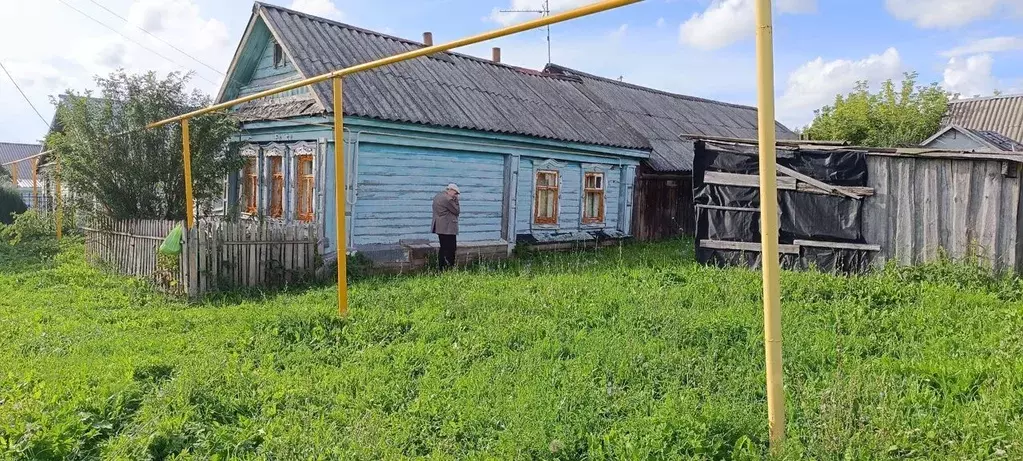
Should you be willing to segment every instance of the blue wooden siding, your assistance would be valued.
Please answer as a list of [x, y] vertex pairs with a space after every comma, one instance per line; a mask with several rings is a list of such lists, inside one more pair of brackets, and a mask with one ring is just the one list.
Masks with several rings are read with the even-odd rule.
[[354, 245], [395, 243], [404, 239], [435, 239], [431, 231], [433, 197], [449, 183], [457, 183], [462, 191], [459, 240], [465, 241], [500, 240], [501, 234], [504, 164], [504, 157], [500, 155], [462, 152], [438, 149], [419, 149], [370, 143], [360, 144], [358, 164], [358, 201], [354, 207], [355, 221]]
[[[239, 97], [274, 88], [303, 78], [287, 57], [284, 58], [284, 66], [274, 67], [273, 58], [274, 51], [273, 40], [269, 37], [263, 40], [261, 53], [253, 71], [251, 79], [240, 88]], [[275, 95], [270, 98], [282, 98], [290, 96], [309, 94], [308, 86]]]
[[533, 206], [534, 204], [534, 179], [533, 160], [529, 158], [520, 158], [519, 168], [517, 194], [517, 208], [515, 234], [520, 234], [529, 233], [531, 228], [534, 214]]
[[[631, 217], [631, 210], [624, 206], [621, 195], [631, 189], [622, 188], [622, 179], [633, 177], [622, 172], [634, 170], [637, 158], [614, 158], [601, 151], [599, 156], [580, 148], [533, 145], [520, 139], [482, 138], [473, 132], [346, 118], [345, 147], [350, 181], [349, 197], [348, 246], [356, 249], [369, 245], [393, 245], [402, 240], [436, 239], [430, 231], [433, 196], [452, 181], [462, 188], [462, 216], [460, 220], [460, 241], [498, 241], [504, 237], [513, 240], [517, 234], [567, 233], [581, 230], [621, 228], [619, 216]], [[301, 141], [325, 140], [323, 195], [322, 209], [317, 202], [316, 216], [321, 223], [326, 253], [336, 248], [335, 236], [333, 147], [331, 130], [312, 124], [299, 125], [271, 121], [246, 123], [239, 141], [265, 144], [273, 142], [289, 145]], [[561, 181], [559, 222], [554, 228], [532, 225], [535, 169], [552, 161], [559, 171]], [[581, 225], [583, 171], [602, 171], [605, 175], [605, 223], [596, 225]], [[507, 191], [515, 194], [505, 207], [505, 165], [517, 165], [517, 175], [508, 175], [517, 185]], [[509, 214], [511, 233], [502, 231], [505, 209]], [[308, 118], [309, 123], [329, 123], [329, 118]]]
[[[518, 212], [516, 219], [516, 234], [524, 234], [535, 232], [567, 232], [598, 229], [615, 229], [619, 226], [621, 173], [621, 169], [617, 164], [558, 161], [547, 163], [543, 158], [521, 158], [520, 163], [517, 194]], [[559, 205], [558, 225], [534, 225], [535, 177], [537, 170], [557, 170], [559, 174], [560, 187], [558, 199]], [[605, 219], [604, 223], [582, 224], [582, 207], [583, 199], [582, 180], [584, 172], [604, 172], [605, 190]], [[592, 159], [596, 162], [604, 159]]]

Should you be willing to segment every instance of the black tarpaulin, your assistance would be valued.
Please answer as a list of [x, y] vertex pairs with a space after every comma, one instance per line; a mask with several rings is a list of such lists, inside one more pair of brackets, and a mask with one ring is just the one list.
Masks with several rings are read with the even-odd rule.
[[[706, 184], [704, 180], [705, 173], [710, 171], [740, 175], [759, 175], [758, 148], [752, 145], [696, 141], [693, 183], [696, 209], [696, 240], [698, 260], [704, 264], [759, 266], [762, 257], [755, 251], [701, 247], [701, 241], [760, 243], [760, 203], [759, 190], [751, 180], [743, 185]], [[821, 270], [848, 273], [867, 271], [874, 253], [869, 250], [844, 248], [842, 244], [865, 244], [862, 232], [862, 200], [845, 196], [804, 191], [809, 185], [803, 184], [799, 190], [779, 190], [779, 244], [793, 245], [798, 241], [819, 242], [814, 246], [797, 245], [800, 254], [781, 255], [783, 267], [796, 269], [813, 267]], [[839, 149], [818, 151], [793, 148], [778, 148], [778, 164], [830, 185], [866, 187], [867, 182], [866, 156], [863, 152]]]

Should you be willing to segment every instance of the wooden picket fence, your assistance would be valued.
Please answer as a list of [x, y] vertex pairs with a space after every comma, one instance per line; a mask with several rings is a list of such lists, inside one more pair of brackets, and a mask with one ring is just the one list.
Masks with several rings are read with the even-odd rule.
[[206, 293], [242, 288], [276, 288], [309, 280], [314, 276], [319, 261], [317, 227], [312, 223], [200, 220], [194, 228], [182, 233], [182, 251], [176, 265], [165, 260], [159, 264], [158, 248], [177, 223], [172, 221], [146, 220], [104, 221], [100, 220], [85, 228], [87, 256], [93, 261], [101, 262], [117, 272], [150, 280], [157, 288], [170, 293], [199, 297]]

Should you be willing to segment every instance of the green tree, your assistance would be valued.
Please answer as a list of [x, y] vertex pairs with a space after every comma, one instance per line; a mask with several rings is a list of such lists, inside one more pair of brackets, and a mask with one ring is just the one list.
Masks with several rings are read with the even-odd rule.
[[950, 98], [955, 96], [943, 90], [936, 82], [926, 86], [916, 86], [918, 74], [914, 72], [905, 74], [900, 87], [890, 79], [882, 84], [879, 92], [871, 93], [868, 83], [864, 81], [858, 82], [854, 90], [847, 95], [837, 95], [834, 103], [816, 111], [814, 120], [803, 130], [804, 138], [815, 140], [843, 140], [855, 145], [878, 147], [892, 147], [917, 144], [934, 134], [939, 128]]
[[[171, 117], [210, 104], [212, 98], [198, 91], [189, 92], [185, 89], [190, 76], [172, 73], [162, 80], [152, 72], [133, 76], [118, 70], [107, 77], [97, 77], [98, 94], [69, 91], [57, 101], [57, 124], [46, 140], [48, 148], [55, 149], [61, 160], [62, 180], [78, 195], [94, 200], [100, 207], [99, 211], [115, 219], [181, 219], [185, 216], [183, 163], [181, 152], [181, 125], [177, 123], [154, 129], [145, 129], [148, 123]], [[190, 141], [194, 196], [197, 204], [207, 203], [222, 192], [222, 180], [228, 172], [239, 167], [237, 156], [228, 153], [229, 140], [237, 133], [237, 122], [225, 114], [208, 114], [190, 120]]]

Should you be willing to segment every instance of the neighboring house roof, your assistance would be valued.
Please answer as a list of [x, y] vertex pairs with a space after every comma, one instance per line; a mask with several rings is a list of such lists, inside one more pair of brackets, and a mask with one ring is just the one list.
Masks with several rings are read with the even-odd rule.
[[966, 137], [986, 149], [994, 151], [1023, 152], [1023, 143], [1020, 143], [998, 133], [993, 131], [968, 129], [957, 125], [948, 125], [943, 128], [926, 140], [920, 143], [921, 146], [927, 147], [950, 131], [955, 131]]
[[[38, 144], [12, 143], [8, 143], [0, 142], [0, 164], [1, 164], [30, 157], [41, 152], [42, 146]], [[32, 178], [32, 161], [23, 161], [16, 164], [18, 168], [18, 175], [19, 183], [23, 183], [27, 179]], [[2, 167], [12, 173], [12, 164]]]
[[[554, 64], [548, 64], [544, 72], [579, 78], [595, 99], [647, 139], [653, 150], [647, 162], [656, 171], [688, 171], [693, 168], [694, 145], [692, 141], [680, 139], [679, 135], [697, 135], [747, 139], [757, 138], [757, 108], [666, 92], [593, 75]], [[776, 132], [779, 139], [798, 139], [797, 135], [781, 124], [776, 122]]]
[[[512, 66], [458, 53], [444, 52], [344, 77], [344, 114], [395, 121], [514, 134], [566, 141], [652, 151], [649, 166], [658, 171], [690, 171], [694, 155], [692, 142], [681, 140], [678, 135], [689, 134], [755, 139], [757, 132], [756, 108], [670, 93], [599, 77], [552, 64], [542, 72]], [[424, 47], [421, 43], [383, 34], [256, 1], [247, 37], [260, 17], [304, 78]], [[275, 98], [266, 98], [241, 105], [236, 110], [242, 120], [271, 119], [330, 112], [333, 94], [329, 81], [315, 85], [312, 96], [299, 94]], [[794, 139], [798, 136], [780, 124], [776, 124], [779, 139]], [[227, 81], [219, 99], [224, 100], [230, 86], [238, 83]], [[228, 75], [234, 75], [241, 47]]]
[[1009, 96], [1000, 96], [954, 100], [949, 102], [948, 111], [943, 120], [944, 125], [957, 125], [968, 129], [977, 130], [992, 131], [1019, 142], [1023, 142], [1023, 95], [1011, 95]]

